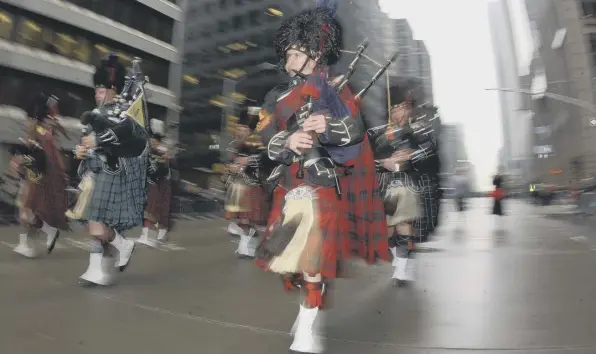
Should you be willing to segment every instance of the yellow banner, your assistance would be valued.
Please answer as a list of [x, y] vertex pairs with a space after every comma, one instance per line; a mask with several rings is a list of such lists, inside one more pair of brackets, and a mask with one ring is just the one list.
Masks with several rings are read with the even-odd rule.
[[139, 124], [144, 128], [146, 127], [144, 107], [143, 104], [143, 99], [144, 95], [140, 95], [133, 103], [129, 108], [126, 113], [132, 118]]

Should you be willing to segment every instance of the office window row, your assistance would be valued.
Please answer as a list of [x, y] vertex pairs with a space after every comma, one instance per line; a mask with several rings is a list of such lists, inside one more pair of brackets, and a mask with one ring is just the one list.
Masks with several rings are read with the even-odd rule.
[[207, 38], [216, 34], [222, 34], [234, 31], [239, 31], [243, 29], [261, 26], [265, 24], [276, 23], [282, 18], [266, 14], [266, 9], [261, 9], [259, 10], [253, 10], [243, 14], [225, 18], [216, 22], [207, 22], [198, 29], [192, 30], [187, 34], [187, 38], [191, 40], [197, 38]]
[[596, 1], [584, 0], [582, 0], [582, 5], [583, 15], [587, 17], [592, 17], [596, 16]]
[[0, 67], [2, 74], [0, 77], [0, 104], [18, 107], [28, 112], [35, 96], [38, 92], [43, 92], [56, 95], [60, 100], [60, 113], [64, 116], [79, 118], [82, 113], [95, 107], [94, 92], [92, 88], [80, 86], [49, 78], [4, 67]]
[[[9, 68], [0, 66], [0, 98], [0, 105], [6, 105], [18, 107], [28, 112], [31, 108], [31, 105], [36, 94], [40, 92], [56, 95], [60, 100], [59, 107], [61, 116], [80, 118], [83, 112], [93, 109], [95, 106], [94, 91], [92, 88], [81, 86], [50, 78], [16, 70]], [[148, 107], [150, 117], [165, 120], [167, 113], [167, 108], [148, 103]]]
[[173, 19], [155, 10], [136, 1], [126, 0], [65, 0], [71, 3], [106, 17], [150, 36], [158, 39], [167, 43], [172, 43], [172, 35], [174, 23]]
[[101, 58], [112, 52], [117, 53], [123, 65], [128, 67], [134, 57], [142, 58], [142, 68], [145, 74], [149, 76], [151, 83], [167, 88], [169, 73], [169, 65], [168, 61], [155, 57], [92, 33], [88, 32], [63, 24], [59, 22], [17, 9], [4, 10], [0, 3], [0, 38], [25, 45], [34, 48], [40, 49], [91, 65], [96, 65]]

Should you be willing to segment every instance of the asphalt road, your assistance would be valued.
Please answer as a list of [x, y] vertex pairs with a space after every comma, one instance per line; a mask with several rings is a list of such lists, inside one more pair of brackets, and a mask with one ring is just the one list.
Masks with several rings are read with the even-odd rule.
[[[418, 282], [413, 288], [394, 288], [390, 286], [391, 267], [387, 265], [368, 267], [358, 262], [350, 264], [350, 277], [334, 283], [333, 309], [327, 312], [328, 353], [361, 354], [545, 353], [596, 353], [596, 282], [592, 273], [596, 266], [596, 250], [583, 227], [539, 215], [534, 207], [519, 201], [507, 201], [506, 232], [495, 232], [489, 211], [490, 200], [475, 198], [465, 218], [453, 212], [449, 200], [439, 235], [417, 255], [419, 263]], [[87, 239], [81, 230], [62, 235], [54, 254], [30, 261], [11, 251], [20, 231], [16, 228], [5, 228], [0, 246], [0, 354], [83, 354], [126, 353], [161, 354], [165, 353], [242, 354], [286, 353], [292, 338], [288, 334], [298, 309], [298, 297], [284, 293], [277, 277], [261, 271], [249, 261], [236, 259], [233, 254], [237, 240], [226, 235], [224, 219], [179, 221], [168, 246], [161, 249], [140, 248], [117, 285], [107, 288], [84, 289], [77, 284], [77, 278], [87, 267]]]

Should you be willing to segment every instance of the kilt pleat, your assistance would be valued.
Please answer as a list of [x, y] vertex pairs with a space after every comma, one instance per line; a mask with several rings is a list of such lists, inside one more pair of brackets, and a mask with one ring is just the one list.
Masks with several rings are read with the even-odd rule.
[[260, 226], [266, 225], [269, 217], [269, 203], [267, 195], [261, 186], [255, 185], [245, 185], [245, 191], [240, 200], [241, 208], [243, 210], [249, 210], [245, 212], [226, 212], [226, 218], [233, 220], [237, 220], [243, 223]]
[[[347, 237], [348, 225], [342, 209], [345, 205], [342, 201], [338, 199], [334, 188], [326, 188], [313, 186], [316, 190], [318, 215], [317, 222], [317, 230], [322, 238], [321, 247], [321, 261], [318, 270], [308, 269], [302, 271], [314, 273], [319, 272], [324, 278], [335, 278], [343, 276], [340, 272], [341, 261], [352, 256], [351, 245]], [[285, 201], [285, 197], [289, 190], [279, 186], [273, 191], [273, 202], [267, 225], [267, 229], [263, 234], [263, 240], [267, 239], [281, 223]], [[257, 265], [265, 270], [269, 270], [268, 265], [268, 259], [263, 259], [258, 257], [254, 260]], [[288, 175], [295, 176], [299, 165], [295, 163], [289, 166]], [[292, 189], [302, 184], [304, 180], [292, 180], [289, 184]]]
[[119, 232], [123, 232], [134, 227], [142, 225], [147, 198], [147, 182], [148, 154], [146, 149], [141, 156], [129, 158], [119, 158], [120, 169], [116, 171], [110, 171], [106, 169], [102, 160], [96, 156], [90, 156], [83, 161], [79, 169], [79, 174], [90, 172], [94, 173], [95, 183], [92, 195], [87, 208], [87, 220], [101, 222], [105, 224]]

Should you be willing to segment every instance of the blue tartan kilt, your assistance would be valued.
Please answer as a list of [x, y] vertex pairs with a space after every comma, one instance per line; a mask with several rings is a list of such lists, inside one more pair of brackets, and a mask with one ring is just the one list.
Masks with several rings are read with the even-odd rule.
[[418, 237], [418, 242], [427, 242], [437, 226], [438, 225], [440, 200], [438, 190], [438, 182], [427, 175], [422, 175], [419, 182], [421, 210], [422, 210], [421, 217], [414, 224]]
[[139, 157], [125, 158], [119, 158], [119, 169], [115, 171], [109, 170], [103, 161], [98, 156], [90, 156], [84, 160], [79, 168], [79, 174], [83, 175], [88, 172], [93, 173], [95, 182], [92, 195], [86, 209], [86, 221], [102, 222], [120, 233], [143, 224], [145, 207], [147, 200], [147, 173], [149, 161], [148, 148]]

